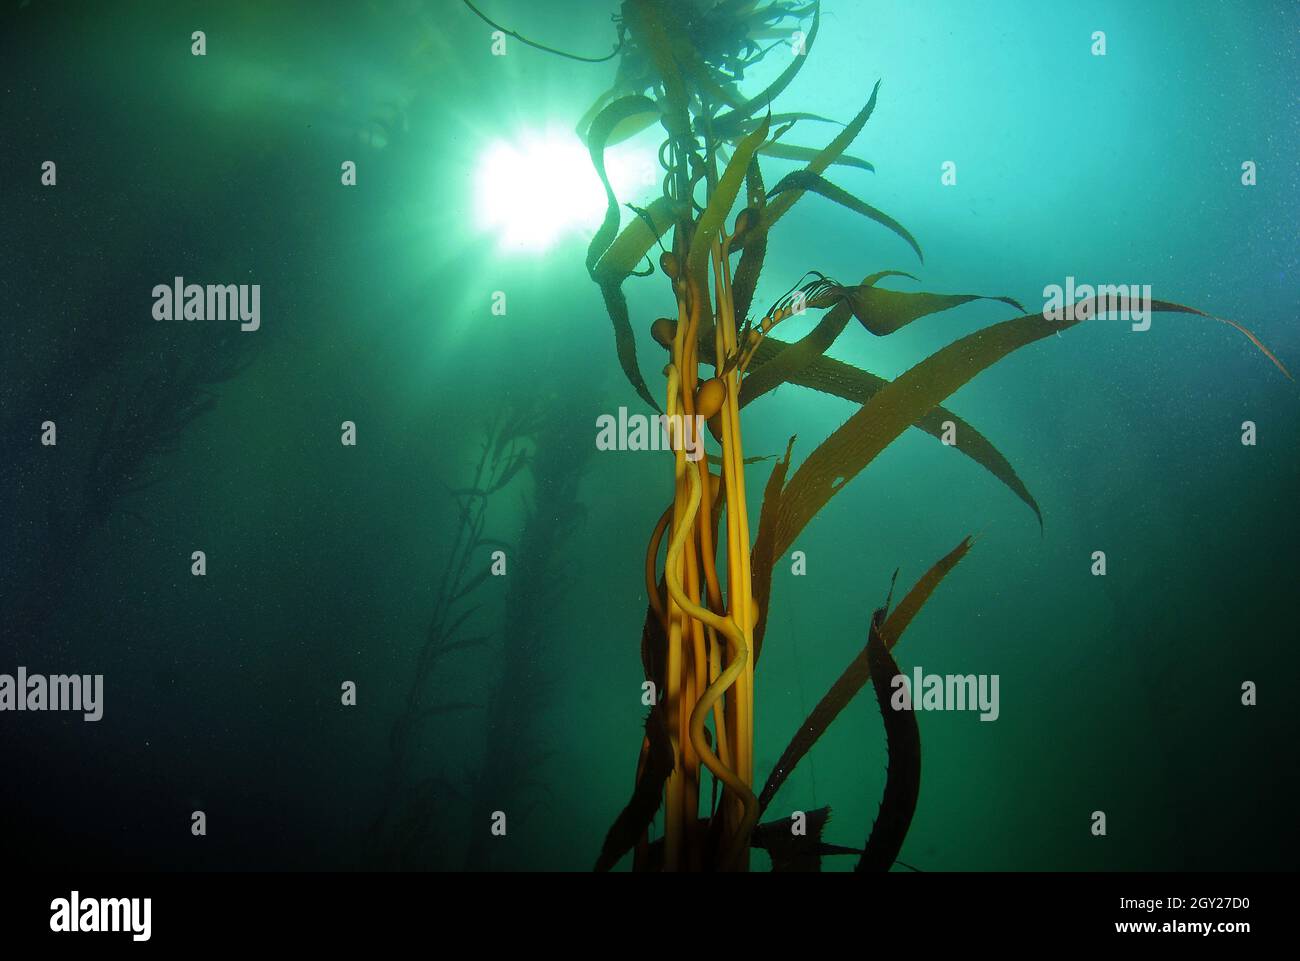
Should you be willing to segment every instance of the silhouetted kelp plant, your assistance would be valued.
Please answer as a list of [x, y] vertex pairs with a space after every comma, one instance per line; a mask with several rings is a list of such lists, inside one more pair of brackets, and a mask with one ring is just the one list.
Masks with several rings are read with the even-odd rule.
[[[1040, 507], [993, 443], [941, 404], [972, 377], [1023, 346], [1128, 305], [1096, 297], [1082, 298], [1063, 313], [1030, 313], [1009, 297], [898, 291], [881, 284], [918, 278], [898, 269], [880, 269], [851, 285], [810, 270], [764, 311], [752, 310], [771, 230], [809, 193], [872, 221], [899, 236], [923, 263], [921, 245], [898, 221], [831, 182], [825, 173], [833, 164], [872, 171], [871, 163], [847, 153], [878, 104], [879, 81], [860, 111], [821, 149], [789, 142], [791, 131], [830, 120], [810, 112], [772, 113], [772, 103], [795, 80], [812, 51], [820, 25], [820, 2], [625, 0], [617, 17], [619, 66], [615, 81], [579, 124], [607, 196], [607, 212], [587, 252], [586, 264], [605, 301], [621, 369], [640, 397], [675, 427], [673, 499], [654, 526], [644, 559], [648, 602], [641, 643], [644, 672], [657, 694], [646, 721], [632, 796], [608, 832], [595, 867], [609, 870], [631, 851], [635, 870], [746, 870], [752, 846], [768, 850], [775, 870], [820, 870], [822, 855], [858, 854], [857, 870], [887, 870], [895, 863], [916, 806], [920, 780], [920, 740], [913, 714], [885, 709], [896, 667], [890, 652], [926, 601], [973, 544], [966, 536], [892, 607], [892, 596], [870, 616], [866, 645], [804, 722], [757, 794], [754, 788], [754, 673], [764, 645], [774, 565], [822, 508], [910, 426], [940, 438], [946, 421], [955, 426], [955, 448], [990, 472], [1041, 518]], [[887, 781], [878, 817], [863, 847], [831, 845], [820, 837], [830, 811], [809, 812], [807, 834], [796, 835], [790, 821], [759, 821], [794, 766], [869, 679], [880, 702], [888, 746]], [[741, 409], [785, 383], [848, 399], [859, 407], [791, 472], [794, 437], [768, 478], [753, 540], [745, 491]], [[872, 336], [887, 336], [919, 319], [978, 299], [992, 299], [1015, 309], [1020, 315], [963, 337], [926, 358], [892, 381], [825, 356], [854, 319]], [[650, 334], [667, 352], [664, 387], [652, 391], [641, 372], [623, 282], [655, 273], [639, 266], [657, 244], [676, 310], [652, 322]], [[661, 123], [662, 193], [643, 208], [633, 206], [627, 223], [603, 167], [608, 145]], [[802, 46], [768, 86], [748, 95], [740, 84], [772, 49]], [[781, 321], [809, 310], [824, 312], [812, 331], [791, 343], [772, 336]], [[688, 430], [704, 419], [721, 453], [691, 460]], [[768, 156], [803, 166], [767, 187], [759, 160]], [[1210, 316], [1178, 303], [1151, 301], [1152, 310]], [[1239, 328], [1285, 375], [1285, 368], [1244, 327]], [[663, 835], [651, 840], [650, 827], [662, 807]], [[728, 233], [725, 221], [743, 194], [743, 206]]]
[[389, 733], [389, 759], [381, 808], [370, 829], [365, 856], [381, 867], [413, 869], [422, 867], [440, 852], [436, 830], [448, 799], [463, 799], [462, 787], [437, 764], [430, 762], [428, 746], [436, 740], [437, 726], [467, 712], [482, 711], [482, 703], [449, 696], [438, 675], [450, 656], [485, 646], [491, 636], [480, 628], [475, 618], [482, 606], [475, 598], [492, 572], [483, 560], [490, 551], [510, 546], [486, 534], [490, 503], [527, 465], [530, 456], [525, 440], [526, 424], [501, 413], [486, 426], [479, 454], [466, 486], [449, 490], [456, 516], [443, 569], [433, 588], [433, 605], [426, 634], [412, 664], [406, 697]]
[[[496, 810], [509, 811], [512, 825], [524, 824], [546, 800], [548, 788], [540, 770], [551, 754], [541, 725], [555, 678], [549, 619], [571, 584], [563, 550], [585, 515], [577, 494], [592, 448], [572, 432], [582, 418], [554, 416], [554, 406], [516, 397], [484, 428], [484, 439], [466, 485], [448, 491], [456, 509], [450, 546], [434, 592], [434, 604], [425, 638], [415, 657], [405, 702], [390, 732], [386, 793], [367, 842], [367, 858], [376, 866], [405, 869], [449, 868], [461, 861], [475, 871], [496, 865], [485, 831], [471, 832], [466, 846], [442, 832], [455, 808], [476, 824]], [[452, 728], [483, 736], [476, 766], [459, 776], [447, 770], [447, 761], [435, 748]], [[488, 535], [489, 510], [503, 497], [525, 489], [531, 477], [532, 493], [521, 493], [523, 511], [516, 543]], [[447, 668], [450, 657], [475, 656], [491, 666], [488, 690], [471, 695], [454, 692]], [[504, 579], [504, 602], [499, 630], [482, 616], [489, 603], [485, 589], [494, 571]]]
[[[506, 589], [501, 642], [492, 659], [500, 665], [486, 704], [482, 761], [469, 787], [469, 811], [477, 827], [494, 810], [510, 812], [511, 826], [524, 824], [550, 802], [550, 791], [541, 767], [555, 754], [548, 742], [545, 717], [558, 680], [557, 661], [568, 654], [563, 647], [564, 634], [554, 630], [553, 616], [576, 582], [566, 551], [586, 515], [578, 491], [594, 450], [585, 428], [586, 417], [557, 415], [555, 404], [530, 404], [532, 452], [527, 471], [532, 480], [532, 493], [525, 500], [518, 542], [507, 554], [512, 560]], [[465, 866], [475, 870], [502, 865], [496, 839], [480, 829], [471, 832]]]
[[[115, 516], [150, 525], [147, 492], [165, 478], [163, 459], [175, 452], [189, 427], [217, 404], [220, 387], [238, 375], [252, 359], [252, 341], [237, 330], [207, 326], [174, 331], [117, 322], [119, 318], [92, 311], [81, 320], [42, 329], [40, 342], [26, 342], [6, 355], [0, 437], [8, 454], [0, 464], [0, 478], [14, 501], [10, 537], [16, 556], [26, 556], [27, 563], [14, 569], [3, 589], [7, 635], [14, 640], [42, 641], [52, 615], [66, 598], [70, 572], [85, 559], [86, 543]], [[40, 426], [39, 444], [33, 437], [33, 426]]]

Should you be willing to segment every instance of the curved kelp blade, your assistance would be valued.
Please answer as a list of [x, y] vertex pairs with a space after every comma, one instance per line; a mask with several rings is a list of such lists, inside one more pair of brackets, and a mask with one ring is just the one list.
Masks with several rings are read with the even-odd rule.
[[640, 396], [656, 411], [660, 409], [648, 389], [637, 363], [635, 341], [629, 318], [627, 303], [620, 286], [624, 275], [616, 277], [612, 265], [608, 274], [599, 277], [594, 268], [617, 239], [621, 217], [617, 199], [609, 182], [604, 165], [604, 150], [606, 144], [617, 128], [647, 113], [658, 115], [658, 105], [647, 97], [637, 95], [618, 99], [603, 109], [592, 122], [588, 135], [588, 147], [592, 162], [605, 189], [607, 209], [603, 222], [590, 243], [586, 259], [587, 268], [600, 287], [613, 328], [619, 362], [628, 380]]
[[784, 456], [776, 462], [766, 484], [760, 512], [758, 533], [751, 553], [752, 589], [759, 615], [753, 634], [754, 663], [756, 668], [761, 652], [769, 608], [773, 569], [776, 557], [773, 553], [773, 541], [780, 496], [792, 458], [792, 450], [796, 437], [792, 436], [789, 440]]
[[811, 191], [870, 219], [892, 231], [910, 245], [920, 260], [925, 261], [918, 242], [899, 222], [871, 205], [867, 204], [810, 169], [793, 172], [784, 177], [768, 194], [768, 200], [788, 191]]
[[920, 318], [978, 300], [991, 300], [1005, 304], [1024, 314], [1025, 308], [1013, 298], [970, 294], [938, 294], [922, 292], [902, 292], [864, 285], [854, 289], [847, 295], [855, 315], [864, 328], [876, 336], [885, 336], [893, 333]]
[[661, 706], [656, 704], [647, 716], [645, 731], [649, 746], [631, 798], [608, 831], [595, 866], [595, 871], [609, 871], [636, 845], [650, 824], [659, 808], [663, 794], [663, 787], [674, 767], [674, 752]]
[[613, 86], [601, 94], [592, 104], [580, 119], [575, 127], [575, 131], [579, 138], [586, 143], [592, 123], [601, 110], [605, 108], [610, 102], [616, 98], [619, 91], [617, 86]]
[[595, 264], [592, 273], [598, 283], [620, 283], [635, 271], [650, 250], [675, 222], [675, 215], [684, 210], [684, 205], [675, 204], [669, 197], [661, 196], [647, 207], [624, 228]]
[[893, 704], [893, 695], [900, 672], [880, 632], [878, 619], [873, 617], [867, 648], [867, 654], [873, 685], [885, 727], [888, 757], [886, 784], [877, 818], [855, 871], [888, 871], [897, 860], [912, 820], [919, 796], [921, 768], [921, 752], [919, 727], [910, 703], [897, 709]]
[[[817, 149], [796, 145], [777, 143], [771, 143], [760, 148], [759, 153], [773, 158], [808, 162], [814, 160], [820, 155], [821, 151]], [[864, 170], [868, 172], [874, 172], [875, 168], [873, 164], [861, 158], [847, 154], [843, 154], [830, 162], [830, 165], [842, 166]]]
[[[814, 113], [797, 111], [774, 113], [771, 118], [772, 123], [780, 125], [804, 121], [833, 124], [842, 127], [846, 125], [842, 122]], [[714, 135], [729, 140], [735, 139], [751, 131], [760, 121], [754, 117], [739, 123], [720, 126], [717, 120], [713, 121], [712, 127]], [[798, 148], [810, 151], [810, 155], [816, 152], [810, 148]]]
[[[1067, 319], [1049, 319], [1043, 314], [1029, 315], [1002, 322], [969, 335], [940, 350], [877, 391], [863, 407], [823, 442], [796, 471], [782, 494], [774, 540], [774, 556], [782, 556], [810, 520], [838, 492], [911, 425], [984, 370], [1017, 349], [1071, 327], [1097, 313], [1096, 297], [1075, 304]], [[1201, 311], [1171, 302], [1150, 301], [1152, 311], [1185, 313], [1211, 317]]]
[[623, 372], [640, 397], [656, 411], [660, 411], [660, 407], [651, 394], [639, 369], [636, 352], [635, 337], [631, 326], [626, 298], [618, 281], [598, 281], [614, 331], [618, 358]]
[[[852, 699], [860, 691], [872, 674], [869, 637], [868, 644], [852, 661], [809, 715], [775, 765], [760, 795], [760, 809], [765, 809], [795, 767]], [[879, 633], [887, 649], [896, 645], [908, 625], [945, 576], [969, 551], [972, 541], [967, 536], [921, 578], [879, 628]]]
[[758, 158], [753, 157], [746, 173], [746, 187], [748, 206], [759, 212], [758, 223], [744, 239], [743, 250], [732, 281], [733, 306], [736, 322], [743, 325], [747, 317], [764, 263], [767, 245], [767, 231], [763, 223], [763, 212], [766, 205], [764, 185]]
[[604, 158], [605, 147], [617, 128], [642, 115], [658, 116], [659, 111], [658, 104], [646, 97], [638, 95], [618, 99], [601, 110], [592, 123], [588, 133], [587, 144], [592, 163], [606, 192], [607, 208], [603, 222], [590, 243], [586, 259], [587, 268], [590, 273], [598, 260], [617, 236], [620, 220], [620, 208], [605, 169]]
[[803, 66], [818, 34], [820, 22], [820, 1], [813, 3], [813, 20], [805, 40], [802, 54], [793, 57], [792, 61], [782, 73], [766, 88], [739, 108], [717, 118], [716, 124], [724, 128], [737, 126], [739, 122], [751, 116], [759, 110], [769, 106], [776, 97], [789, 86]]
[[[880, 84], [878, 80], [865, 106], [835, 139], [809, 162], [805, 170], [818, 175], [824, 173], [825, 169], [839, 158], [861, 131], [875, 109]], [[792, 190], [785, 192], [768, 207], [764, 215], [763, 222], [766, 227], [773, 225], [792, 207], [803, 194], [803, 190]]]
[[827, 855], [850, 854], [862, 854], [863, 850], [828, 844], [821, 839], [831, 814], [830, 806], [804, 812], [803, 834], [793, 833], [791, 818], [781, 818], [755, 826], [751, 836], [751, 847], [765, 850], [770, 855], [773, 873], [797, 872], [812, 873], [821, 871], [821, 858]]

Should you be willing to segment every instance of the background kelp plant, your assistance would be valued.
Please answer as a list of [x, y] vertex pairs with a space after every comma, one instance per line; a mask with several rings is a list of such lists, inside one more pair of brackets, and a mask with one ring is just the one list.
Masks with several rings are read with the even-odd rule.
[[[872, 170], [871, 163], [845, 153], [867, 124], [877, 103], [879, 81], [861, 111], [822, 149], [789, 143], [787, 136], [796, 126], [835, 122], [810, 112], [773, 112], [773, 102], [797, 76], [812, 50], [820, 25], [820, 3], [671, 0], [625, 0], [617, 22], [616, 81], [579, 124], [607, 196], [607, 213], [588, 250], [587, 269], [600, 289], [613, 326], [620, 365], [631, 385], [673, 433], [673, 496], [651, 533], [644, 561], [648, 601], [641, 656], [652, 696], [631, 799], [608, 832], [596, 868], [611, 869], [631, 850], [638, 870], [746, 870], [751, 846], [768, 850], [774, 870], [818, 870], [824, 855], [858, 855], [857, 870], [887, 870], [895, 863], [916, 806], [920, 779], [920, 738], [913, 713], [886, 708], [897, 668], [889, 652], [930, 595], [973, 544], [967, 536], [892, 606], [893, 590], [869, 620], [866, 645], [804, 722], [756, 794], [754, 673], [763, 650], [774, 565], [824, 505], [909, 427], [918, 427], [980, 464], [1042, 518], [1034, 499], [995, 445], [941, 403], [975, 375], [1017, 349], [1089, 319], [1128, 309], [1126, 299], [1087, 297], [1060, 311], [1029, 314], [1013, 299], [993, 296], [1022, 315], [962, 337], [891, 381], [825, 356], [853, 319], [878, 338], [983, 295], [901, 292], [880, 285], [916, 276], [884, 268], [851, 285], [810, 270], [761, 314], [752, 304], [771, 231], [804, 195], [817, 194], [896, 233], [922, 259], [920, 244], [900, 223], [825, 178], [832, 164]], [[863, 848], [829, 844], [821, 837], [830, 809], [760, 823], [764, 811], [793, 768], [870, 678], [880, 703], [888, 745], [887, 780], [879, 814]], [[740, 411], [786, 382], [850, 400], [860, 407], [791, 473], [794, 437], [767, 481], [753, 541], [744, 480], [745, 458]], [[623, 283], [631, 276], [653, 275], [639, 266], [657, 244], [676, 313], [653, 321], [651, 335], [667, 352], [662, 406], [640, 371]], [[605, 147], [661, 123], [662, 194], [644, 208], [634, 207], [627, 225], [604, 168]], [[794, 56], [766, 87], [749, 96], [740, 89], [746, 73], [778, 48]], [[778, 323], [810, 310], [824, 312], [809, 334], [791, 343], [772, 336]], [[764, 155], [804, 164], [767, 189], [759, 162]], [[720, 452], [692, 458], [690, 430], [704, 419]], [[1151, 310], [1210, 316], [1177, 303], [1152, 301]], [[1248, 330], [1225, 319], [1288, 375], [1284, 367]], [[650, 839], [651, 826], [662, 807], [663, 836]], [[735, 207], [741, 208], [729, 233], [725, 224]]]

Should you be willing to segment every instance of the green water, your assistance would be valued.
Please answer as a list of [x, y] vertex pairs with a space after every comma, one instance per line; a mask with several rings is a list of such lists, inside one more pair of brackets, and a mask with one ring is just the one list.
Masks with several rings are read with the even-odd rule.
[[[489, 499], [485, 536], [507, 543], [508, 573], [479, 585], [467, 634], [486, 638], [439, 663], [421, 703], [474, 705], [429, 719], [396, 795], [424, 815], [404, 867], [587, 870], [631, 789], [640, 743], [644, 544], [673, 490], [664, 454], [595, 450], [596, 417], [642, 405], [619, 371], [609, 322], [582, 260], [603, 208], [599, 185], [554, 168], [550, 211], [587, 210], [593, 188], [595, 215], [574, 218], [541, 249], [517, 250], [481, 218], [496, 189], [478, 175], [494, 145], [571, 137], [578, 119], [613, 80], [615, 66], [562, 60], [511, 41], [494, 57], [491, 29], [456, 1], [361, 4], [8, 5], [0, 22], [0, 216], [7, 255], [0, 267], [5, 641], [0, 671], [104, 674], [105, 717], [0, 713], [0, 823], [18, 862], [113, 867], [316, 869], [385, 866], [370, 828], [393, 805], [391, 732], [407, 701], [456, 528], [454, 489], [467, 485], [490, 418], [512, 409], [531, 416], [536, 462]], [[946, 403], [998, 445], [1041, 506], [1045, 525], [983, 469], [911, 430], [833, 500], [798, 539], [808, 574], [778, 561], [757, 696], [756, 768], [762, 779], [804, 717], [859, 649], [896, 568], [905, 587], [969, 533], [980, 537], [895, 651], [903, 670], [1000, 676], [1000, 716], [986, 724], [973, 712], [922, 712], [923, 787], [902, 860], [924, 870], [1285, 868], [1295, 864], [1294, 598], [1300, 396], [1288, 380], [1232, 328], [1197, 317], [1157, 313], [1148, 332], [1101, 320], [1026, 347], [961, 389]], [[1295, 70], [1299, 18], [1293, 3], [825, 2], [822, 29], [804, 70], [777, 106], [850, 119], [881, 79], [878, 108], [852, 149], [876, 170], [832, 168], [833, 180], [903, 222], [924, 247], [924, 266], [897, 236], [812, 196], [775, 233], [755, 306], [770, 304], [810, 268], [849, 282], [884, 268], [916, 273], [924, 290], [1011, 296], [1037, 311], [1048, 283], [1131, 283], [1246, 325], [1286, 364], [1299, 367]], [[829, 841], [861, 847], [878, 809], [886, 757], [878, 706], [864, 690], [791, 776], [768, 815], [832, 805]], [[830, 353], [890, 379], [958, 337], [1015, 314], [988, 300], [927, 318], [884, 340], [851, 327]], [[848, 402], [785, 386], [745, 411], [745, 453], [805, 455], [854, 411]], [[617, 39], [605, 0], [483, 1], [483, 10], [521, 35], [596, 57]], [[152, 288], [179, 276], [197, 283], [261, 285], [261, 325], [152, 320]], [[656, 396], [664, 386], [649, 323], [674, 305], [659, 274], [626, 283], [643, 371]], [[147, 444], [120, 491], [92, 468], [101, 435], [120, 459]], [[206, 395], [215, 403], [165, 438], [170, 419]], [[746, 476], [754, 522], [770, 461]], [[793, 141], [821, 146], [837, 127], [800, 125]], [[628, 156], [653, 156], [658, 129], [627, 144]], [[58, 423], [57, 447], [39, 445], [44, 420]], [[488, 833], [498, 807], [509, 816], [505, 838]], [[788, 340], [813, 326], [797, 317], [781, 328]], [[1091, 834], [1093, 811], [1106, 812], [1107, 836]], [[57, 163], [57, 185], [40, 184], [45, 160]], [[768, 160], [768, 185], [795, 164]], [[1258, 685], [1258, 705], [1241, 705], [1244, 682]], [[1107, 575], [1091, 574], [1093, 551], [1106, 552]], [[207, 574], [191, 575], [194, 550], [206, 552]], [[342, 422], [356, 424], [356, 446], [340, 443]]]

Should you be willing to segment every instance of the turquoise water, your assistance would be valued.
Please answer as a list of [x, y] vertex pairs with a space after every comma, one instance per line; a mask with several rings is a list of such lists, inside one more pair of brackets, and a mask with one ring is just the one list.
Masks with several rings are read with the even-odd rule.
[[[5, 647], [0, 669], [104, 674], [105, 719], [0, 714], [7, 771], [0, 802], [24, 860], [60, 858], [95, 867], [588, 869], [631, 788], [640, 743], [644, 544], [673, 489], [664, 455], [595, 450], [596, 417], [642, 404], [621, 376], [599, 293], [582, 262], [604, 206], [573, 129], [616, 68], [560, 59], [511, 41], [494, 57], [490, 27], [448, 0], [322, 9], [312, 4], [234, 4], [202, 11], [141, 3], [109, 13], [32, 4], [3, 13], [3, 343]], [[779, 561], [757, 693], [757, 772], [762, 779], [802, 719], [857, 652], [895, 569], [905, 587], [969, 533], [980, 535], [895, 651], [903, 670], [1000, 675], [998, 721], [960, 712], [922, 713], [923, 787], [902, 860], [923, 870], [1280, 868], [1295, 863], [1293, 583], [1300, 400], [1295, 386], [1232, 328], [1198, 317], [1157, 313], [1148, 332], [1101, 320], [1025, 347], [947, 401], [1005, 453], [1041, 507], [1045, 524], [973, 462], [911, 430], [836, 497], [799, 538], [807, 576]], [[1049, 283], [1130, 283], [1248, 326], [1287, 366], [1298, 367], [1296, 6], [1286, 3], [877, 3], [828, 0], [810, 62], [776, 106], [849, 120], [881, 80], [878, 107], [853, 148], [876, 172], [832, 167], [830, 178], [904, 223], [925, 250], [924, 266], [898, 237], [813, 195], [776, 231], [754, 305], [769, 305], [810, 268], [850, 283], [884, 268], [916, 273], [922, 290], [1009, 296], [1037, 311]], [[453, 490], [467, 486], [491, 417], [523, 410], [535, 462], [489, 498], [484, 536], [508, 544], [509, 573], [481, 584], [466, 635], [485, 639], [440, 661], [418, 693], [424, 705], [474, 705], [431, 717], [395, 781], [391, 731], [405, 709], [457, 527]], [[829, 841], [861, 846], [884, 786], [885, 744], [875, 699], [864, 691], [793, 774], [769, 814], [832, 805]], [[884, 340], [851, 326], [830, 353], [890, 379], [950, 341], [1015, 313], [988, 300], [927, 318]], [[804, 456], [854, 411], [848, 402], [784, 386], [745, 411], [746, 454]], [[596, 57], [614, 45], [613, 2], [483, 2], [484, 12], [523, 36]], [[197, 283], [261, 284], [261, 328], [152, 320], [150, 289], [180, 274]], [[659, 274], [626, 283], [643, 371], [656, 396], [664, 390], [649, 322], [674, 306]], [[504, 242], [507, 225], [535, 228], [541, 211], [564, 224], [528, 250]], [[372, 829], [396, 809], [419, 815], [403, 843], [380, 842]], [[524, 164], [485, 181], [481, 171], [503, 143], [524, 152]], [[658, 129], [622, 145], [631, 168], [655, 151]], [[771, 465], [762, 461], [746, 476], [753, 518]], [[819, 147], [837, 127], [799, 124], [791, 140]], [[47, 416], [59, 424], [55, 449], [34, 440]], [[511, 817], [505, 839], [487, 833], [498, 807]], [[104, 435], [122, 468], [92, 461]], [[41, 162], [57, 162], [57, 186], [40, 186]], [[796, 164], [765, 161], [768, 186]], [[813, 326], [794, 317], [779, 332], [789, 340]], [[188, 829], [196, 809], [210, 821], [201, 841]], [[1243, 682], [1258, 684], [1258, 706], [1241, 706]], [[192, 551], [206, 552], [208, 574], [191, 576]], [[357, 446], [340, 444], [341, 422], [357, 424]], [[1096, 810], [1107, 812], [1107, 837], [1089, 833]], [[344, 160], [356, 162], [356, 187], [339, 183]], [[1256, 422], [1258, 444], [1241, 444], [1242, 422]], [[191, 31], [205, 31], [206, 55], [191, 54]], [[1106, 577], [1089, 572], [1096, 550], [1107, 553]]]

